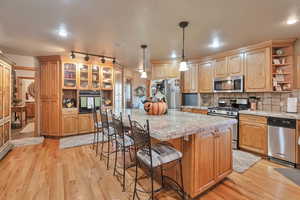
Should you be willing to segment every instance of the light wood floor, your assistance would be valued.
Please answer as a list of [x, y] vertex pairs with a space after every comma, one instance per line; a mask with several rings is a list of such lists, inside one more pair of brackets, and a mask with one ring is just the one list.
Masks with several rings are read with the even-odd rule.
[[[16, 148], [7, 155], [0, 163], [0, 200], [25, 200], [29, 199], [44, 200], [88, 200], [92, 199], [103, 200], [125, 200], [130, 199], [132, 190], [130, 187], [127, 192], [123, 192], [119, 183], [112, 174], [112, 170], [107, 171], [105, 167], [105, 162], [96, 157], [94, 152], [89, 146], [85, 146], [61, 150], [59, 149], [57, 140], [48, 139], [41, 145], [36, 145]], [[226, 199], [230, 200], [257, 199], [257, 200], [264, 199], [300, 200], [300, 188], [274, 170], [275, 167], [282, 167], [265, 160], [262, 160], [243, 174], [233, 172], [230, 176], [217, 186], [197, 199], [206, 200], [219, 200]], [[169, 191], [158, 195], [159, 199], [174, 199], [173, 193]]]

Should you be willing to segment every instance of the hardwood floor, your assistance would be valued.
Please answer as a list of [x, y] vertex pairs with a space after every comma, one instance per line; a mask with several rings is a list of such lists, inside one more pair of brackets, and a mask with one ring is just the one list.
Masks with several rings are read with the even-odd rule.
[[[46, 139], [44, 144], [16, 148], [5, 157], [0, 163], [0, 200], [25, 200], [29, 199], [46, 200], [61, 200], [65, 199], [76, 200], [88, 200], [92, 199], [103, 200], [124, 200], [131, 199], [132, 183], [127, 188], [127, 192], [122, 192], [122, 188], [117, 180], [112, 174], [112, 170], [106, 171], [105, 162], [99, 160], [99, 157], [95, 157], [95, 153], [89, 146], [85, 146], [61, 150], [58, 147], [58, 140]], [[283, 167], [265, 160], [262, 160], [243, 174], [233, 172], [231, 175], [220, 184], [197, 199], [204, 200], [219, 200], [268, 199], [296, 200], [300, 198], [300, 187], [299, 187], [275, 171], [274, 168]], [[176, 199], [177, 197], [172, 191], [167, 191], [158, 195], [157, 198], [167, 200]]]

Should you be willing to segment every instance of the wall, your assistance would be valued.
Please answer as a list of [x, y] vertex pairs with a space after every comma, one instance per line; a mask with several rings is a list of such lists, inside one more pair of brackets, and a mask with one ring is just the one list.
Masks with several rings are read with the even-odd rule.
[[286, 112], [287, 106], [287, 98], [290, 97], [297, 97], [298, 99], [298, 113], [300, 110], [300, 90], [295, 90], [295, 91], [287, 93], [228, 93], [230, 94], [225, 93], [205, 94], [200, 94], [200, 105], [205, 106], [217, 106], [218, 104], [218, 99], [223, 97], [228, 98], [247, 98], [251, 96], [255, 96], [255, 97], [259, 98], [258, 105], [258, 110], [266, 111], [279, 112]]
[[[32, 56], [26, 56], [11, 54], [5, 54], [5, 55], [13, 60], [16, 64], [16, 66], [29, 67], [35, 67], [39, 66], [38, 62], [36, 58]], [[22, 70], [17, 70], [16, 72], [16, 76], [34, 77], [35, 76], [35, 72], [34, 71]]]

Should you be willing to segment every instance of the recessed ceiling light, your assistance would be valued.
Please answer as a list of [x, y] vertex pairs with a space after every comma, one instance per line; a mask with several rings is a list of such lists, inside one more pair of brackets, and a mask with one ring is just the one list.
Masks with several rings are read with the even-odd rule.
[[287, 20], [286, 23], [286, 24], [290, 25], [294, 24], [298, 22], [298, 19], [294, 18], [291, 18]]
[[213, 41], [209, 46], [211, 48], [219, 48], [222, 44], [222, 42], [221, 44], [218, 38], [214, 38]]
[[68, 30], [67, 32], [66, 28], [64, 24], [61, 24], [58, 29], [57, 32], [57, 33], [60, 37], [64, 38], [68, 37]]
[[177, 59], [177, 56], [175, 52], [174, 51], [171, 55], [171, 58], [175, 59], [176, 57]]

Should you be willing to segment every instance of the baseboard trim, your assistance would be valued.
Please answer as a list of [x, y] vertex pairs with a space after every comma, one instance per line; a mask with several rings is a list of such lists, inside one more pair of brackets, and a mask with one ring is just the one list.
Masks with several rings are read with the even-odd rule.
[[9, 141], [8, 143], [4, 145], [4, 146], [0, 148], [0, 160], [2, 160], [6, 155], [13, 147], [13, 146]]

